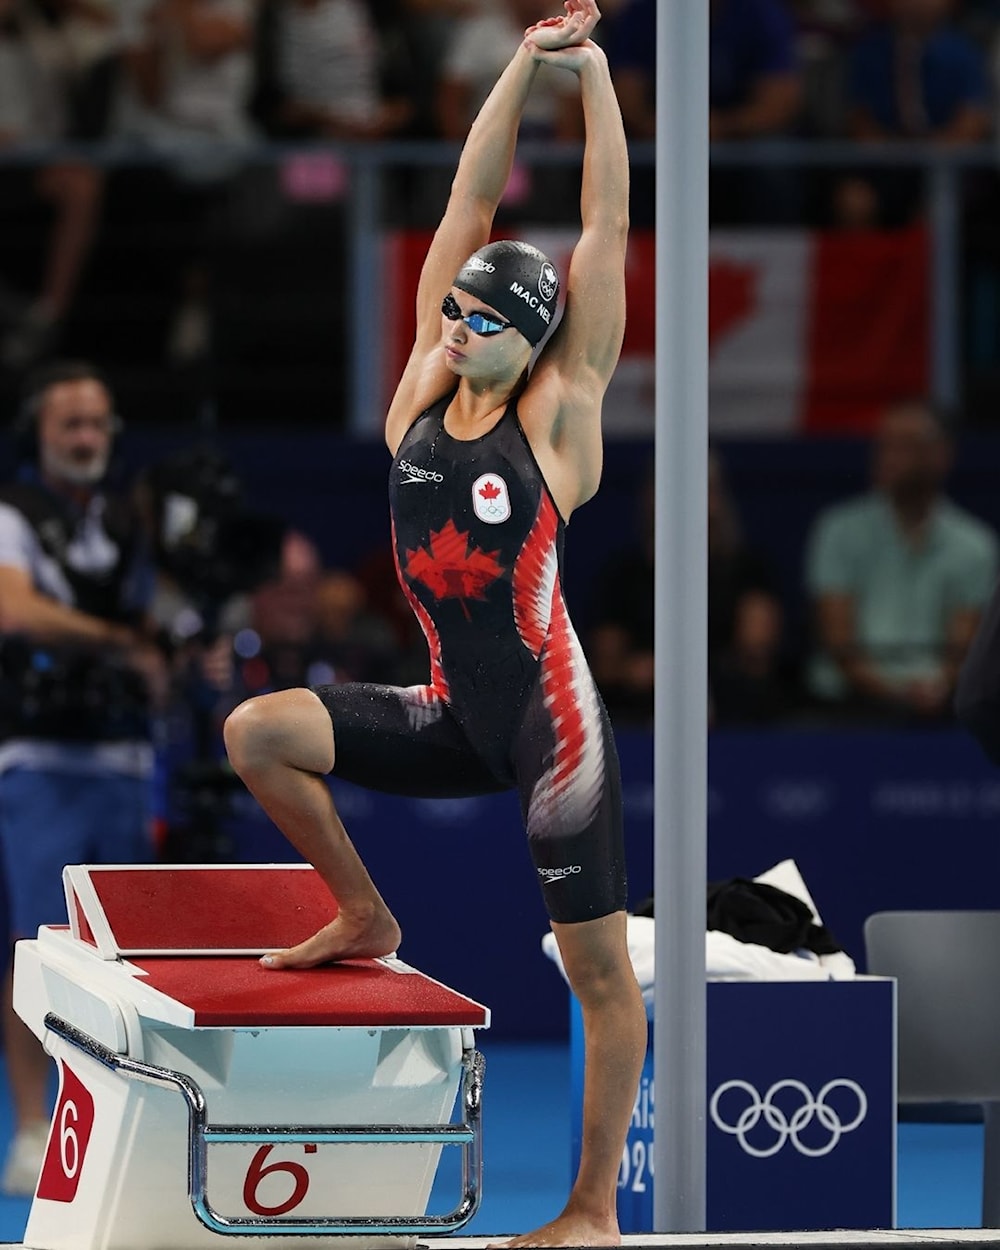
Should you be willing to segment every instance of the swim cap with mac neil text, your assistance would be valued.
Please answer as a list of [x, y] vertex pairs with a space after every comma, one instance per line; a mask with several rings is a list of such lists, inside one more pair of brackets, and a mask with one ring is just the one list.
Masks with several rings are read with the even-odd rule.
[[532, 346], [537, 345], [550, 327], [555, 314], [560, 279], [553, 264], [540, 250], [528, 244], [513, 240], [501, 240], [487, 245], [475, 252], [465, 263], [454, 280], [454, 286], [481, 299], [512, 324]]

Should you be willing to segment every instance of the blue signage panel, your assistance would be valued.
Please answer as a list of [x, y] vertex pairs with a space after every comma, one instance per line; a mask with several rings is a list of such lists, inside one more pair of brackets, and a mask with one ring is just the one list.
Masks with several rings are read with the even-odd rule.
[[894, 982], [881, 980], [826, 983], [710, 983], [708, 989], [707, 1210], [712, 1231], [814, 1230], [836, 1228], [890, 1228], [895, 1224], [895, 1081]]
[[[709, 983], [707, 1005], [706, 1225], [709, 1231], [801, 1231], [837, 1228], [890, 1228], [895, 1226], [895, 982], [863, 979], [849, 982]], [[651, 1026], [649, 1046], [619, 1175], [618, 1212], [623, 1233], [653, 1230], [654, 1087]], [[571, 1009], [573, 1110], [571, 1152], [574, 1169], [579, 1158], [582, 1096], [582, 1023], [575, 1001]]]

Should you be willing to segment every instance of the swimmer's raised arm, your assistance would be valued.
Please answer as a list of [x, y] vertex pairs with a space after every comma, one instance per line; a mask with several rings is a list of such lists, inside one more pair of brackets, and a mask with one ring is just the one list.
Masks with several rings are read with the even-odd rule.
[[[440, 350], [442, 338], [441, 304], [462, 264], [489, 240], [495, 214], [512, 169], [520, 120], [539, 65], [538, 48], [526, 34], [474, 120], [463, 147], [445, 211], [425, 258], [417, 290], [415, 343], [388, 413], [385, 439], [392, 449], [422, 407], [439, 397], [453, 381]], [[566, 0], [567, 16], [547, 20], [541, 39], [554, 48], [586, 39], [600, 17], [594, 0]]]
[[[625, 327], [625, 263], [629, 224], [629, 171], [627, 146], [619, 107], [604, 51], [589, 39], [585, 44], [535, 51], [538, 59], [567, 68], [579, 77], [586, 129], [581, 192], [581, 234], [570, 259], [563, 316], [536, 363], [521, 408], [523, 427], [565, 515], [594, 495], [599, 483], [603, 459], [601, 421], [603, 399], [620, 355]], [[527, 37], [544, 40], [548, 31], [543, 28]]]
[[538, 65], [523, 44], [517, 50], [472, 124], [464, 145], [445, 211], [425, 260], [417, 295], [418, 336], [426, 323], [438, 338], [440, 301], [463, 262], [489, 239], [494, 217], [512, 169], [519, 123]]
[[625, 264], [629, 224], [629, 168], [627, 146], [622, 119], [605, 54], [597, 44], [591, 43], [546, 54], [546, 60], [571, 67], [579, 76], [585, 123], [585, 137], [580, 206], [582, 230], [570, 260], [566, 283], [566, 309], [557, 333], [546, 349], [546, 359], [588, 386], [596, 397], [603, 395], [617, 364], [623, 340], [625, 321]]
[[495, 213], [512, 168], [519, 123], [538, 65], [525, 46], [519, 46], [472, 124], [462, 152], [444, 214], [431, 243], [421, 271], [416, 298], [416, 333], [414, 345], [390, 406], [386, 423], [386, 441], [392, 451], [422, 408], [441, 396], [453, 383], [441, 350], [442, 334], [441, 304], [463, 262], [489, 240]]
[[488, 241], [496, 211], [512, 170], [521, 116], [540, 62], [539, 48], [558, 49], [585, 42], [601, 16], [593, 0], [566, 0], [564, 16], [546, 19], [525, 31], [525, 41], [517, 48], [471, 126], [464, 145], [445, 212], [425, 261], [417, 296], [418, 338], [425, 323], [430, 337], [440, 336], [440, 301], [460, 267], [470, 255]]

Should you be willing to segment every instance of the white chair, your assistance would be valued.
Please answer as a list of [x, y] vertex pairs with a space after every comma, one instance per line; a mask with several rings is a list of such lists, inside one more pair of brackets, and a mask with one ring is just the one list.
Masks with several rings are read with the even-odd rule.
[[903, 1103], [977, 1103], [983, 1106], [985, 1131], [983, 1177], [982, 1227], [1000, 1229], [1000, 911], [893, 911], [872, 914], [863, 925], [868, 973], [898, 979], [898, 1102]]

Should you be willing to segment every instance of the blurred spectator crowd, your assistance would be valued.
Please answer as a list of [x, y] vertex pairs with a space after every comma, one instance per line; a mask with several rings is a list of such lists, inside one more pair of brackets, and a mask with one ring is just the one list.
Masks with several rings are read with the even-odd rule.
[[[146, 287], [172, 286], [170, 321], [161, 334], [168, 363], [188, 365], [205, 359], [212, 348], [213, 251], [234, 232], [253, 239], [272, 226], [277, 211], [244, 163], [260, 141], [460, 140], [524, 26], [560, 6], [543, 0], [0, 0], [0, 163], [3, 233], [13, 241], [24, 218], [47, 223], [44, 246], [36, 257], [0, 255], [0, 369], [21, 370], [57, 347], [66, 350], [66, 325], [106, 214], [142, 226], [150, 253], [170, 238], [168, 263], [144, 256]], [[769, 137], [963, 143], [995, 135], [1000, 65], [1000, 0], [709, 0], [711, 23], [710, 128], [715, 141], [743, 141]], [[804, 221], [848, 227], [898, 224], [920, 209], [919, 176], [898, 168], [873, 174], [863, 169], [808, 175], [778, 168], [719, 168], [712, 172], [712, 214], [715, 221]], [[636, 142], [654, 138], [656, 0], [606, 0], [598, 34], [609, 55], [629, 135]], [[525, 137], [571, 143], [581, 136], [578, 104], [558, 71], [543, 67], [524, 119]], [[557, 216], [575, 197], [561, 171], [517, 167], [507, 200], [534, 219]], [[427, 172], [400, 180], [392, 199], [396, 212], [435, 215], [447, 178]], [[78, 144], [99, 140], [147, 165], [140, 181], [109, 177], [109, 166], [82, 159]], [[335, 194], [344, 172], [330, 161], [295, 168], [289, 176], [306, 195]], [[649, 224], [652, 216], [652, 166], [634, 180], [634, 221]]]
[[[218, 0], [3, 0], [0, 10], [0, 131], [6, 144], [124, 136], [173, 149], [208, 137], [237, 141], [258, 137], [461, 138], [524, 27], [562, 6], [543, 0]], [[794, 133], [826, 137], [976, 139], [993, 129], [998, 65], [998, 0], [707, 0], [711, 12], [711, 138], [721, 140]], [[655, 0], [606, 0], [597, 36], [611, 58], [627, 127], [634, 139], [653, 137]], [[576, 139], [580, 128], [558, 76], [546, 75], [528, 110], [525, 127], [535, 136]]]
[[[892, 404], [882, 416], [868, 446], [868, 481], [847, 495], [815, 509], [805, 532], [793, 583], [779, 575], [775, 553], [748, 538], [726, 473], [724, 447], [710, 451], [707, 500], [708, 705], [710, 726], [795, 724], [800, 727], [939, 727], [953, 723], [956, 680], [1000, 573], [1000, 541], [993, 525], [957, 502], [949, 492], [954, 453], [951, 434], [931, 405], [915, 399]], [[650, 471], [643, 485], [633, 540], [611, 555], [595, 582], [585, 636], [593, 670], [616, 723], [651, 727], [654, 713], [655, 632], [654, 480]]]

